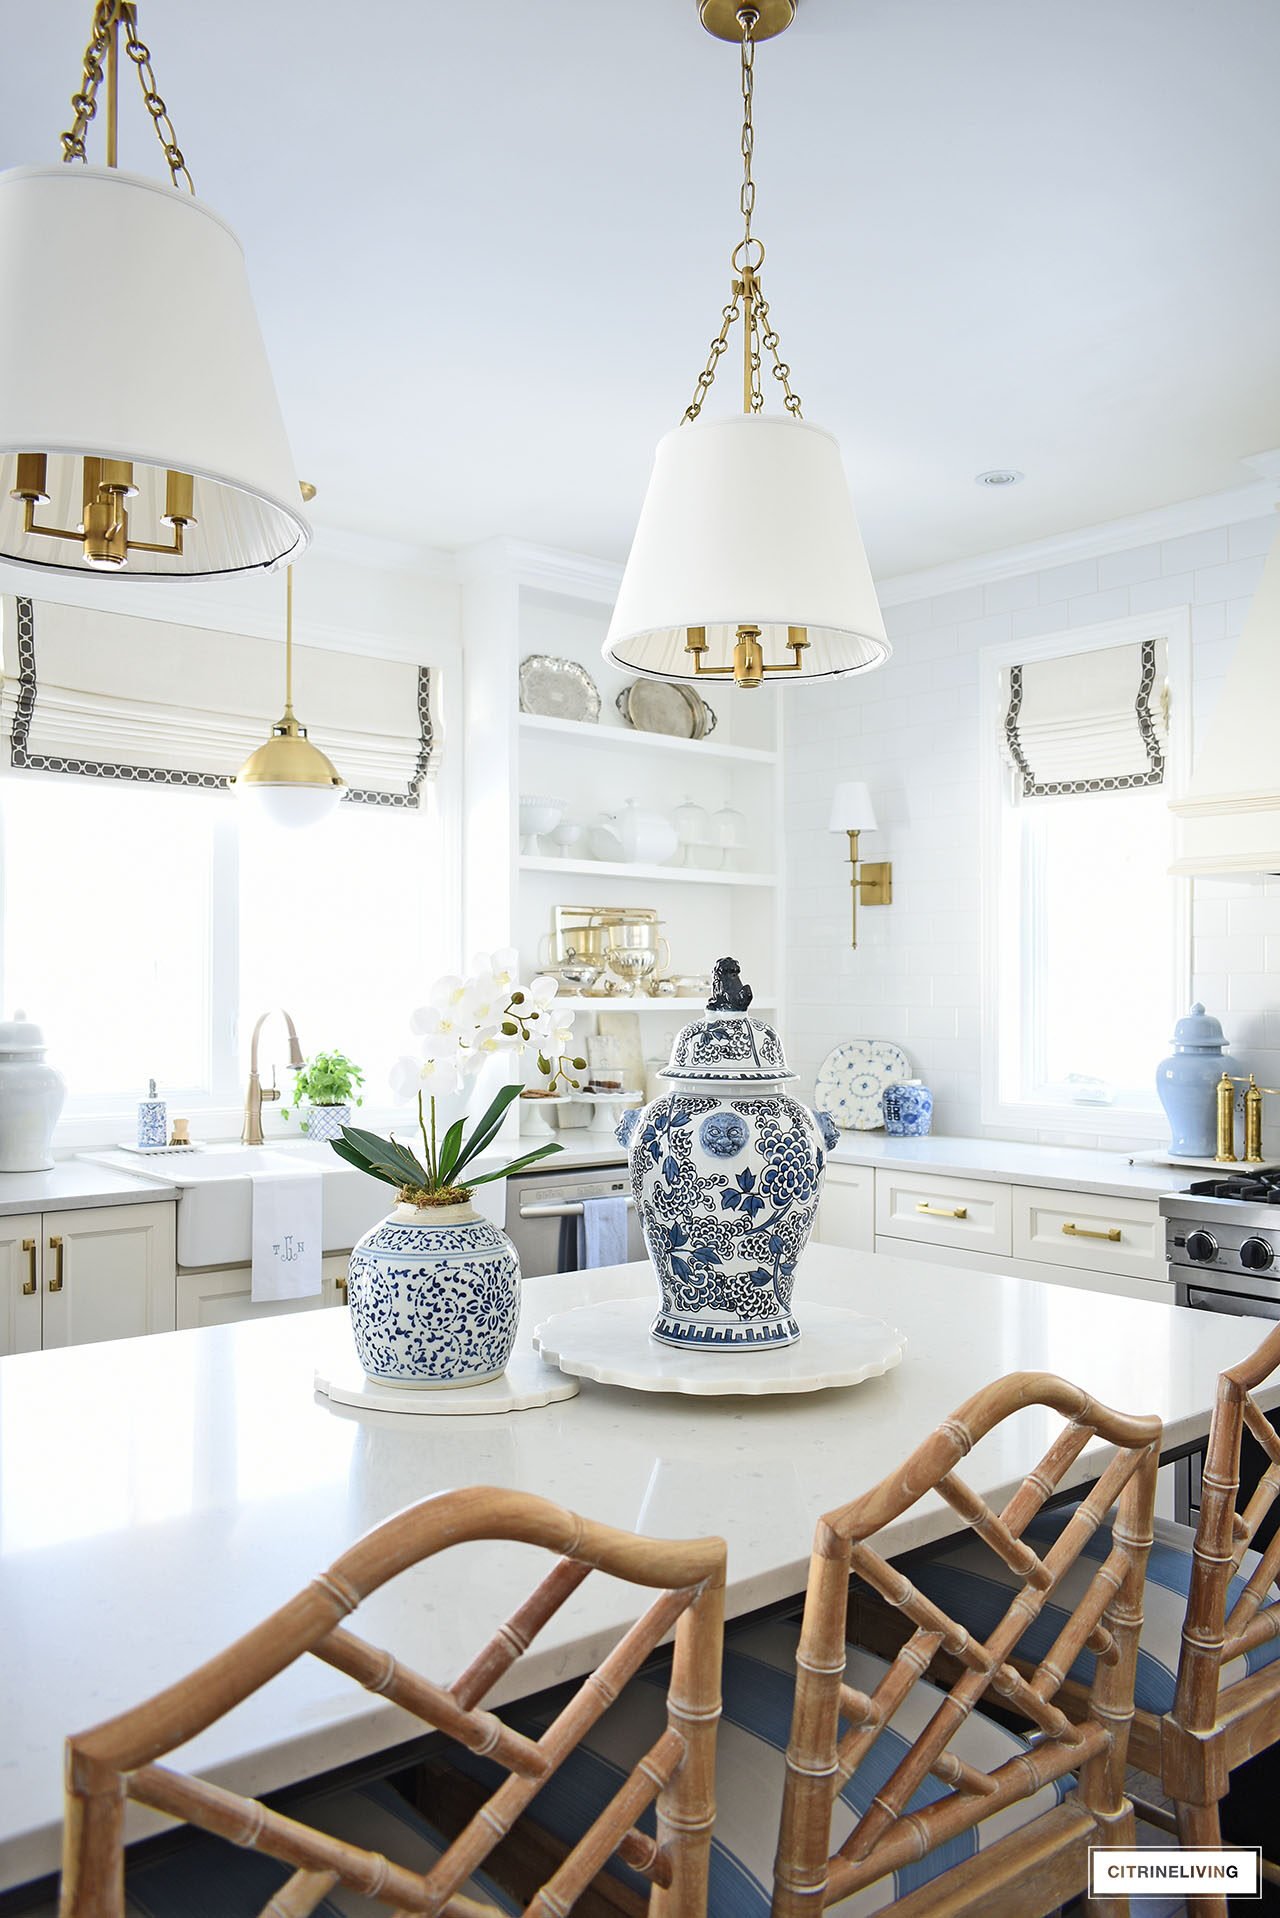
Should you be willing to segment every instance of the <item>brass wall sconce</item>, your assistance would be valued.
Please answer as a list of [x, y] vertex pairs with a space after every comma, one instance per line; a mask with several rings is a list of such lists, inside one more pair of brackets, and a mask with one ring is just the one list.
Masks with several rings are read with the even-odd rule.
[[831, 831], [846, 832], [848, 836], [852, 895], [851, 945], [857, 947], [857, 911], [860, 891], [863, 906], [884, 906], [892, 903], [892, 867], [890, 862], [866, 862], [859, 866], [858, 843], [861, 830], [876, 830], [877, 822], [867, 785], [860, 781], [850, 781], [839, 784], [833, 797], [829, 825]]

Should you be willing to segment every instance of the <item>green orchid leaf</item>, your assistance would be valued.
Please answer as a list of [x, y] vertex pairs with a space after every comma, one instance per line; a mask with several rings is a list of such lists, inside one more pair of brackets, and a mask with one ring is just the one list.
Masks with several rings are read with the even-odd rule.
[[426, 1186], [431, 1183], [423, 1167], [415, 1156], [395, 1141], [387, 1140], [360, 1128], [343, 1127], [342, 1135], [347, 1144], [363, 1156], [370, 1172], [382, 1168], [377, 1174], [401, 1185]]
[[549, 1156], [556, 1154], [564, 1149], [561, 1144], [553, 1143], [539, 1148], [534, 1151], [499, 1169], [476, 1177], [468, 1177], [466, 1184], [473, 1188], [481, 1184], [506, 1178]]
[[398, 1188], [406, 1182], [397, 1172], [371, 1164], [365, 1156], [339, 1139], [328, 1141], [338, 1157], [360, 1171]]
[[447, 1131], [439, 1149], [438, 1158], [438, 1171], [441, 1185], [450, 1184], [451, 1175], [460, 1162], [460, 1150], [465, 1123], [465, 1119], [458, 1119]]
[[470, 1137], [462, 1148], [455, 1166], [455, 1172], [478, 1156], [492, 1140], [499, 1130], [508, 1108], [524, 1089], [521, 1083], [517, 1082], [502, 1089], [483, 1116], [477, 1123]]

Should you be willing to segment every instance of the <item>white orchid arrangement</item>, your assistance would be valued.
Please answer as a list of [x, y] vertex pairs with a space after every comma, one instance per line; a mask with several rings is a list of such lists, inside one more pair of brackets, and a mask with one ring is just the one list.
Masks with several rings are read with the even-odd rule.
[[416, 1097], [422, 1154], [420, 1158], [391, 1137], [385, 1140], [360, 1128], [346, 1127], [331, 1146], [345, 1161], [398, 1188], [401, 1201], [423, 1207], [464, 1203], [474, 1186], [508, 1176], [563, 1148], [549, 1143], [501, 1168], [468, 1178], [463, 1173], [495, 1138], [510, 1104], [526, 1089], [526, 1071], [501, 1089], [467, 1137], [466, 1118], [456, 1120], [440, 1138], [437, 1123], [437, 1098], [462, 1091], [494, 1056], [510, 1059], [514, 1070], [532, 1054], [534, 1079], [553, 1094], [562, 1080], [575, 1087], [586, 1062], [569, 1054], [573, 1018], [554, 1006], [558, 982], [544, 974], [520, 983], [518, 953], [507, 949], [475, 959], [469, 977], [447, 976], [436, 982], [427, 1004], [411, 1014], [410, 1028], [420, 1042], [420, 1054], [398, 1059], [391, 1075], [392, 1091], [400, 1098]]

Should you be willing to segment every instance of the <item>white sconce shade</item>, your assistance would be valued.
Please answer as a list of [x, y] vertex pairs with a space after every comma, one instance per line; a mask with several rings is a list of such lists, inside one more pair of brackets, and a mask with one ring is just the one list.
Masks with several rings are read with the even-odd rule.
[[849, 781], [838, 784], [833, 797], [829, 821], [829, 830], [836, 832], [876, 831], [877, 821], [867, 785], [860, 781]]
[[825, 430], [793, 417], [754, 413], [682, 423], [659, 442], [649, 485], [604, 647], [607, 660], [642, 675], [670, 680], [698, 678], [697, 655], [686, 649], [689, 629], [705, 628], [708, 665], [722, 666], [730, 659], [739, 627], [758, 626], [765, 660], [786, 661], [790, 629], [806, 629], [803, 679], [869, 670], [891, 653], [837, 443]]
[[137, 496], [129, 501], [130, 538], [167, 545], [166, 472], [194, 476], [194, 508], [178, 553], [129, 550], [125, 572], [132, 577], [202, 577], [268, 566], [301, 554], [311, 535], [299, 508], [297, 478], [252, 301], [239, 240], [211, 208], [166, 184], [106, 167], [26, 166], [0, 173], [0, 504], [0, 559], [76, 574], [86, 566], [78, 543], [24, 530], [24, 501], [11, 498], [17, 453], [48, 455], [46, 492], [37, 523], [75, 530], [83, 513], [80, 462], [85, 455], [133, 463]]

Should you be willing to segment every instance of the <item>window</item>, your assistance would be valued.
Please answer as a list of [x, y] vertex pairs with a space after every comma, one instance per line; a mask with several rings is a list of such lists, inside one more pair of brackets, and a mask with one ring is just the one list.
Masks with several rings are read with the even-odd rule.
[[1184, 884], [1168, 876], [1173, 852], [1171, 787], [1183, 761], [1187, 644], [1184, 617], [1125, 622], [984, 653], [985, 920], [983, 1106], [986, 1123], [1089, 1132], [1155, 1133], [1160, 1120], [1153, 1075], [1190, 982]]
[[[417, 811], [346, 803], [320, 825], [297, 833], [268, 827], [229, 793], [22, 772], [0, 779], [0, 867], [3, 889], [3, 1003], [8, 1015], [19, 1005], [45, 1028], [51, 1056], [68, 1081], [67, 1118], [129, 1112], [153, 1074], [173, 1110], [234, 1112], [243, 1099], [248, 1032], [259, 1013], [285, 1004], [294, 1016], [305, 1052], [340, 1047], [362, 1065], [370, 1102], [386, 1104], [390, 1064], [404, 1049], [408, 1013], [452, 960], [457, 918], [441, 874], [439, 814], [430, 791]], [[285, 1058], [282, 1040], [264, 1034], [263, 1067]]]

